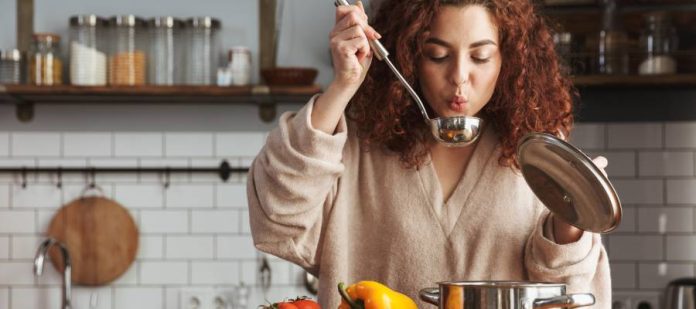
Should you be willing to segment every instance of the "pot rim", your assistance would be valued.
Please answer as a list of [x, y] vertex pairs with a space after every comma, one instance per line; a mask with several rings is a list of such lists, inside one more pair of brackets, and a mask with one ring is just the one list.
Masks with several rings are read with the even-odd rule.
[[560, 283], [540, 282], [518, 281], [443, 281], [436, 283], [440, 286], [444, 285], [449, 286], [485, 287], [494, 288], [509, 288], [532, 287], [536, 288], [549, 287], [566, 287], [566, 284]]

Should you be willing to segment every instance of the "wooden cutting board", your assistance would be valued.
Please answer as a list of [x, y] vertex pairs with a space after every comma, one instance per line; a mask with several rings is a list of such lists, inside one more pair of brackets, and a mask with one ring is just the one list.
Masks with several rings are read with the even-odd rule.
[[[65, 244], [69, 250], [72, 262], [72, 279], [73, 283], [82, 285], [95, 286], [107, 284], [116, 279], [128, 269], [134, 260], [137, 252], [138, 244], [138, 230], [133, 219], [128, 211], [115, 201], [102, 197], [81, 197], [62, 207], [52, 219], [48, 228], [47, 236], [55, 238]], [[55, 247], [49, 252], [55, 268], [62, 272], [64, 265], [60, 253]]]

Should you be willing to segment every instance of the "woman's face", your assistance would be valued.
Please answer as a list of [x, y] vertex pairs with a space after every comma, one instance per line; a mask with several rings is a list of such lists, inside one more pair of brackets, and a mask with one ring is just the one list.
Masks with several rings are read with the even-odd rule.
[[474, 116], [485, 106], [492, 96], [501, 67], [501, 55], [499, 49], [498, 29], [487, 10], [483, 7], [475, 5], [460, 6], [443, 6], [424, 35], [423, 55], [418, 64], [419, 83], [424, 97], [438, 117], [459, 116]]

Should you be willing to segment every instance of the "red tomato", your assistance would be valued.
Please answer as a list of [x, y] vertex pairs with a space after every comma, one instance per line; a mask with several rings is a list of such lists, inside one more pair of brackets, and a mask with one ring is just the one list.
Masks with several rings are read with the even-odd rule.
[[294, 304], [297, 308], [298, 309], [321, 309], [318, 303], [310, 299], [300, 299], [295, 301], [291, 304]]
[[286, 302], [280, 302], [282, 303], [278, 303], [277, 306], [278, 309], [299, 309], [294, 303]]

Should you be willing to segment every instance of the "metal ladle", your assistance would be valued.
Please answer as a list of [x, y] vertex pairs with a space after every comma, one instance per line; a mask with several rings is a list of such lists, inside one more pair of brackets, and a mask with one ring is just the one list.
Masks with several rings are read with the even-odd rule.
[[[427, 111], [423, 103], [417, 94], [389, 59], [389, 53], [379, 40], [369, 40], [370, 45], [378, 60], [385, 62], [397, 78], [416, 102], [426, 123], [430, 128], [432, 134], [437, 141], [447, 146], [456, 147], [462, 147], [472, 144], [479, 137], [483, 123], [482, 119], [477, 117], [465, 116], [442, 117], [431, 119], [428, 115]], [[350, 6], [347, 0], [335, 0], [335, 5]]]

